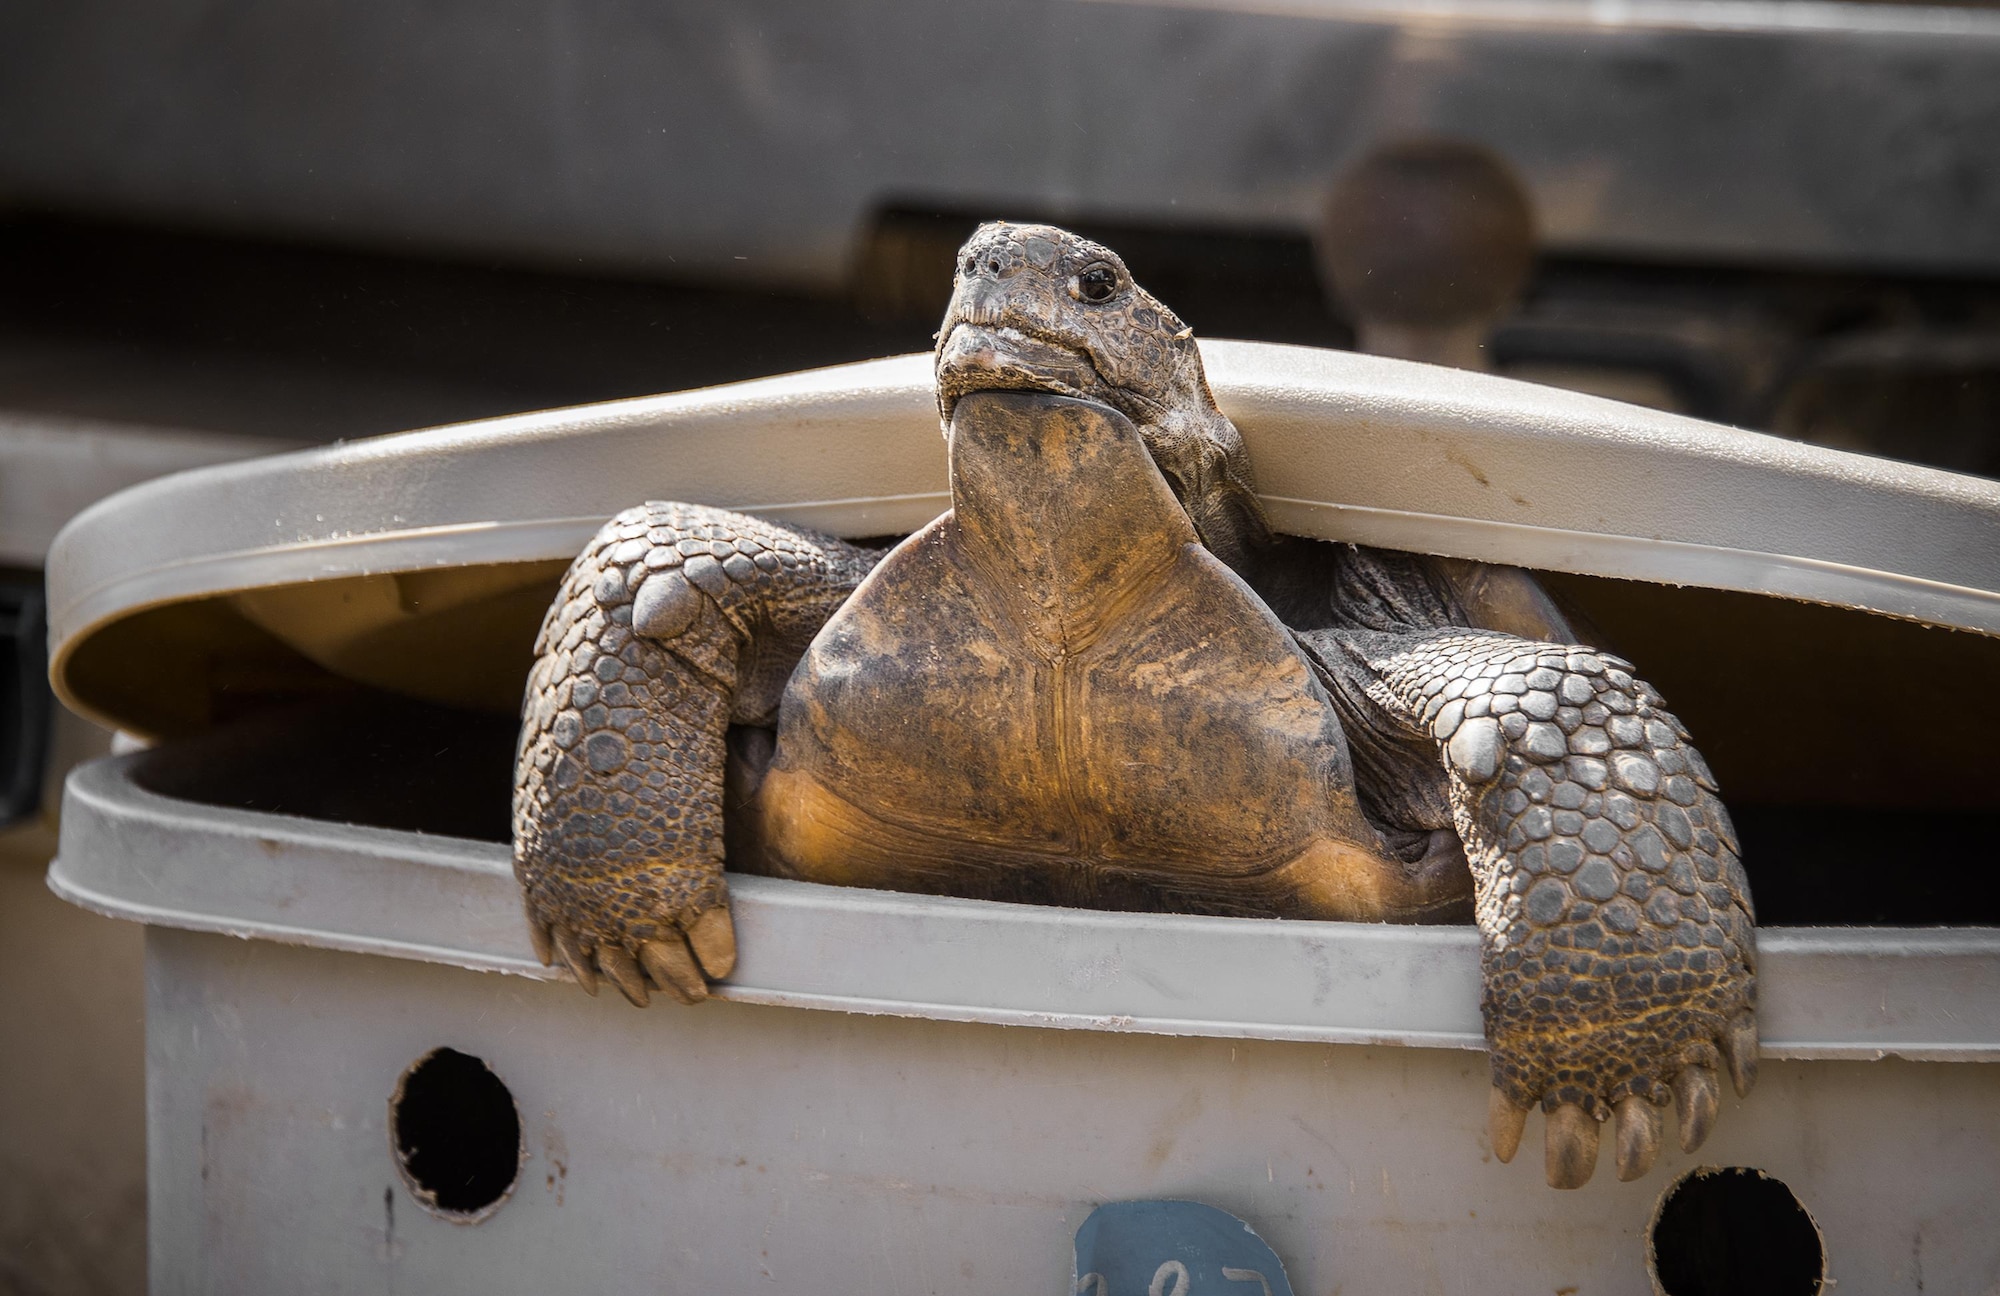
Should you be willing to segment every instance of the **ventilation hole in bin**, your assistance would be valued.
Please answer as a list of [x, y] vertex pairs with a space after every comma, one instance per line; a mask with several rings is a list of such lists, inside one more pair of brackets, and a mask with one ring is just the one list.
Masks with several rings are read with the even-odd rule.
[[410, 1193], [430, 1211], [458, 1222], [479, 1222], [497, 1210], [516, 1184], [523, 1158], [519, 1112], [510, 1091], [482, 1059], [443, 1046], [422, 1057], [404, 1073], [391, 1100], [390, 1122], [397, 1166]]
[[1656, 1213], [1649, 1236], [1648, 1263], [1658, 1290], [1668, 1296], [1816, 1296], [1826, 1284], [1826, 1258], [1822, 1234], [1805, 1208], [1784, 1182], [1747, 1167], [1704, 1167], [1686, 1174], [1667, 1190]]

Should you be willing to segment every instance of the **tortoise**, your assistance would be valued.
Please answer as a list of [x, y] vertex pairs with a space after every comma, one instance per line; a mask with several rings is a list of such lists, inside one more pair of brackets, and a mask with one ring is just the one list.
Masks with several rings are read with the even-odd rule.
[[1571, 624], [1528, 572], [1274, 534], [1258, 501], [1242, 436], [1211, 397], [1193, 334], [1103, 246], [1054, 227], [992, 223], [965, 244], [935, 353], [937, 401], [950, 452], [951, 511], [886, 550], [699, 504], [651, 502], [613, 517], [568, 570], [538, 637], [516, 765], [515, 864], [538, 954], [595, 993], [600, 974], [641, 1007], [655, 990], [696, 1002], [736, 958], [723, 867], [831, 883], [1033, 903], [1318, 920], [1476, 923], [1480, 931], [1492, 1150], [1510, 1161], [1532, 1106], [1545, 1110], [1545, 1177], [1558, 1188], [1587, 1182], [1610, 1121], [1619, 1179], [1639, 1178], [1655, 1160], [1670, 1103], [1686, 1150], [1700, 1146], [1716, 1118], [1721, 1070], [1747, 1095], [1757, 1066], [1754, 912], [1736, 838], [1708, 768], [1660, 697], [1624, 660], [1579, 644]]

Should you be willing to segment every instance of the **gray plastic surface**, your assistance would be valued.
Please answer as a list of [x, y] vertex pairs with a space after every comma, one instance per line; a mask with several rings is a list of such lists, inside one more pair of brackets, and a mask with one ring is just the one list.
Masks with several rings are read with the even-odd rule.
[[130, 213], [276, 235], [515, 257], [575, 270], [581, 262], [748, 282], [841, 285], [872, 215], [886, 205], [997, 216], [1097, 216], [1176, 228], [1306, 232], [1333, 178], [1376, 142], [1413, 135], [1469, 137], [1519, 169], [1551, 249], [1658, 261], [1919, 266], [1950, 274], [2000, 269], [2000, 188], [1984, 181], [2000, 163], [2000, 19], [1984, 4], [1864, 4], [1798, 0], [1183, 0], [1175, 5], [992, 0], [971, 7], [900, 0], [609, 3], [497, 0], [471, 7], [272, 0], [221, 15], [130, 0], [13, 0], [0, 20], [0, 188], [25, 207]]
[[[740, 1002], [989, 1023], [1176, 1035], [1481, 1049], [1477, 933], [1467, 928], [1276, 921], [1088, 911], [967, 901], [733, 875], [730, 884], [742, 958], [719, 996]], [[203, 805], [154, 795], [129, 778], [137, 757], [116, 757], [79, 768], [69, 779], [51, 888], [84, 908], [143, 923], [553, 979], [529, 948], [506, 846]], [[1759, 935], [1762, 1046], [1770, 1057], [2000, 1061], [2000, 930], [1874, 928], [1765, 930]]]
[[[1063, 1293], [1076, 1229], [1105, 1200], [1170, 1197], [1204, 1201], [1252, 1223], [1305, 1293], [1647, 1296], [1645, 1229], [1667, 1183], [1701, 1163], [1756, 1166], [1791, 1187], [1821, 1227], [1841, 1294], [1986, 1293], [2000, 1276], [2000, 1241], [1990, 1206], [2000, 1195], [2000, 1068], [1929, 1063], [1767, 1061], [1748, 1101], [1726, 1095], [1714, 1135], [1691, 1157], [1669, 1139], [1649, 1177], [1621, 1185], [1603, 1153], [1595, 1179], [1580, 1192], [1549, 1191], [1534, 1142], [1503, 1166], [1484, 1144], [1487, 1066], [1478, 1052], [1015, 1028], [727, 1003], [634, 1010], [616, 996], [427, 964], [155, 928], [147, 936], [152, 1283], [157, 1293], [388, 1292], [843, 1293]], [[515, 1096], [526, 1158], [512, 1199], [476, 1228], [428, 1216], [398, 1183], [384, 1126], [399, 1074], [440, 1045], [483, 1058]]]
[[[2000, 635], [2000, 483], [1811, 446], [1528, 383], [1362, 355], [1265, 344], [1214, 341], [1203, 347], [1219, 402], [1242, 428], [1263, 493], [1279, 528], [1303, 534], [1577, 573], [1768, 593]], [[569, 559], [607, 515], [644, 498], [672, 498], [744, 509], [854, 536], [914, 530], [946, 506], [945, 467], [926, 355], [913, 355], [698, 391], [458, 425], [192, 472], [132, 489], [88, 509], [59, 534], [49, 557], [51, 678], [72, 706], [93, 708], [67, 687], [66, 663], [89, 637], [126, 615], [161, 604], [353, 575]]]

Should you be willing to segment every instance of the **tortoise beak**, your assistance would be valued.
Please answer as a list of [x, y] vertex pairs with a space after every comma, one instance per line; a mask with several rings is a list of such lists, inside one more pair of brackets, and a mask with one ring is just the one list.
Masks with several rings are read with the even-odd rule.
[[941, 415], [948, 421], [959, 397], [969, 392], [981, 390], [1035, 390], [1087, 399], [1100, 399], [1105, 386], [1089, 355], [1073, 348], [1011, 327], [957, 322], [944, 334], [937, 349], [936, 376]]

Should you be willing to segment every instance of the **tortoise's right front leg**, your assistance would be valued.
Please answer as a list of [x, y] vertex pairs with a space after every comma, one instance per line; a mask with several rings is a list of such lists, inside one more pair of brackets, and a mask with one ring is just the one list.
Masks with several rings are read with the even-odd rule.
[[545, 964], [560, 959], [592, 994], [599, 971], [642, 1007], [650, 984], [690, 1003], [707, 996], [707, 979], [727, 976], [736, 955], [724, 870], [723, 791], [727, 728], [731, 723], [770, 724], [790, 672], [812, 638], [882, 554], [818, 534], [717, 509], [651, 502], [612, 518], [571, 566], [538, 637], [525, 699], [514, 791], [514, 859], [537, 951]]
[[1381, 680], [1377, 701], [1434, 743], [1449, 783], [1454, 819], [1474, 875], [1493, 1085], [1490, 1131], [1495, 1155], [1511, 1160], [1532, 1106], [1545, 1110], [1545, 1170], [1550, 1186], [1575, 1189], [1592, 1177], [1602, 1123], [1611, 1122], [1621, 1181], [1645, 1174], [1658, 1151], [1668, 1103], [1678, 1110], [1682, 1148], [1695, 1151], [1715, 1120], [1722, 1066], [1741, 1096], [1754, 1084], [1757, 1058], [1755, 913], [1733, 830], [1710, 772], [1657, 691], [1632, 675], [1629, 663], [1591, 650], [1467, 628], [1391, 637], [1370, 664]]

